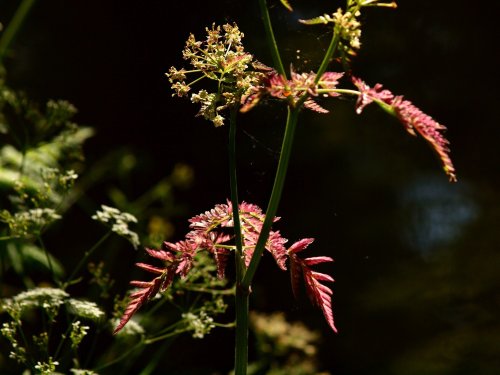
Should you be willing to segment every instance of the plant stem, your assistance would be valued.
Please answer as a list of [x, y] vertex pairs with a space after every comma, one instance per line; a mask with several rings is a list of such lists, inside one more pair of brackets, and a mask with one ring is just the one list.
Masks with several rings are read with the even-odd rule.
[[[268, 205], [264, 222], [249, 266], [242, 282], [242, 287], [249, 287], [251, 284], [267, 241], [277, 210], [280, 201], [292, 148], [295, 131], [298, 119], [299, 112], [302, 105], [308, 97], [307, 91], [297, 102], [289, 106], [286, 127], [277, 171], [270, 199]], [[319, 82], [320, 78], [326, 70], [331, 58], [334, 54], [338, 45], [339, 39], [339, 34], [334, 32], [329, 46], [321, 64], [317, 71], [315, 83]]]
[[236, 155], [236, 123], [237, 107], [232, 107], [230, 115], [229, 144], [228, 148], [229, 162], [230, 192], [235, 236], [236, 248], [236, 266], [237, 282], [242, 281], [244, 270], [243, 253], [242, 251], [243, 247], [241, 231], [241, 226], [239, 214], [239, 204], [237, 184]]
[[269, 46], [274, 66], [280, 75], [286, 79], [287, 75], [282, 62], [277, 45], [273, 30], [268, 8], [265, 0], [259, 0], [259, 4], [266, 34], [267, 41]]
[[39, 243], [45, 254], [47, 262], [51, 275], [52, 279], [57, 283], [59, 283], [59, 280], [56, 280], [56, 274], [55, 274], [51, 259], [50, 255], [40, 235], [38, 233], [37, 238], [37, 239]]
[[338, 33], [334, 30], [334, 32], [328, 48], [325, 54], [322, 62], [316, 73], [316, 75], [314, 83], [317, 84], [320, 80], [322, 76], [325, 72], [328, 67], [329, 63], [335, 52], [337, 48], [340, 38], [340, 34]]
[[78, 264], [73, 270], [71, 274], [65, 283], [63, 283], [62, 288], [64, 289], [70, 285], [74, 278], [96, 249], [110, 236], [112, 232], [108, 231], [108, 232], [92, 246], [92, 248], [85, 252], [85, 254]]
[[238, 283], [236, 290], [236, 296], [235, 300], [236, 308], [236, 331], [235, 354], [235, 367], [234, 371], [235, 375], [247, 375], [248, 353], [248, 324], [249, 302], [249, 286], [244, 287], [241, 283]]
[[23, 0], [17, 9], [11, 21], [6, 29], [2, 34], [2, 36], [0, 39], [0, 65], [2, 65], [5, 56], [11, 43], [20, 29], [27, 15], [34, 4], [35, 0]]
[[268, 205], [264, 222], [250, 263], [242, 283], [242, 287], [248, 287], [251, 283], [259, 263], [273, 223], [281, 197], [291, 153], [300, 107], [288, 108], [288, 112], [285, 133], [282, 145], [280, 157], [274, 183], [270, 199]]
[[243, 247], [241, 231], [241, 226], [239, 214], [239, 205], [237, 183], [236, 158], [236, 123], [237, 107], [231, 108], [228, 152], [229, 156], [230, 182], [231, 199], [236, 246], [235, 264], [236, 268], [236, 289], [235, 293], [236, 317], [235, 359], [235, 375], [246, 375], [248, 356], [248, 317], [249, 295], [249, 287], [243, 288], [240, 285], [245, 272], [245, 266], [243, 256]]
[[146, 344], [144, 338], [141, 338], [141, 339], [138, 343], [128, 350], [124, 352], [119, 356], [108, 362], [104, 364], [94, 368], [93, 370], [97, 371], [96, 372], [108, 367], [126, 358], [131, 355], [131, 353], [138, 349], [142, 347]]
[[182, 329], [176, 330], [165, 334], [148, 339], [147, 338], [144, 342], [145, 345], [149, 345], [154, 343], [174, 336], [179, 335], [185, 332], [189, 331], [189, 329], [184, 328]]

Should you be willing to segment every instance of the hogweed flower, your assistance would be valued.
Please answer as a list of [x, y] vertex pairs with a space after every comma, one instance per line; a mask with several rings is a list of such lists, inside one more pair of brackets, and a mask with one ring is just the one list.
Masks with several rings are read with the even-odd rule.
[[[231, 252], [235, 251], [234, 236], [229, 234], [234, 225], [233, 221], [232, 206], [230, 202], [226, 204], [218, 204], [212, 209], [194, 217], [189, 220], [191, 230], [183, 240], [175, 243], [165, 242], [161, 250], [145, 249], [151, 257], [164, 261], [162, 267], [153, 266], [145, 263], [137, 263], [137, 266], [156, 275], [152, 281], [133, 281], [129, 284], [139, 289], [130, 294], [130, 301], [123, 315], [114, 332], [118, 333], [128, 322], [141, 306], [153, 298], [157, 293], [165, 291], [172, 283], [176, 275], [185, 278], [195, 265], [195, 256], [198, 252], [206, 252], [212, 255], [217, 266], [217, 274], [219, 278], [224, 278], [226, 265]], [[313, 241], [312, 239], [301, 240], [287, 249], [285, 245], [288, 239], [283, 238], [279, 231], [271, 231], [265, 246], [266, 250], [272, 254], [279, 268], [285, 271], [287, 259], [290, 259], [294, 282], [292, 284], [295, 291], [297, 290], [297, 267], [300, 267], [306, 283], [306, 290], [314, 304], [320, 307], [330, 327], [335, 331], [331, 302], [331, 290], [320, 282], [325, 281], [334, 281], [329, 276], [312, 271], [310, 266], [319, 262], [316, 258], [300, 259], [296, 254]], [[258, 206], [244, 202], [243, 201], [239, 206], [243, 248], [243, 254], [245, 265], [249, 265], [266, 216]], [[327, 257], [320, 257], [323, 262], [332, 260]], [[275, 223], [280, 218], [274, 218]]]
[[[223, 125], [225, 118], [221, 113], [228, 108], [239, 105], [241, 95], [250, 87], [257, 84], [263, 74], [261, 66], [258, 62], [254, 61], [253, 56], [245, 51], [242, 42], [244, 35], [235, 24], [226, 24], [221, 27], [213, 24], [211, 28], [206, 28], [207, 38], [202, 41], [196, 39], [194, 34], [190, 34], [183, 51], [183, 58], [189, 62], [193, 69], [189, 70], [171, 67], [166, 74], [176, 95], [180, 97], [188, 96], [192, 85], [205, 78], [218, 82], [213, 93], [203, 89], [191, 95], [191, 101], [201, 105], [197, 116], [201, 116], [210, 121], [217, 127]], [[193, 73], [199, 76], [186, 85], [187, 75]]]
[[356, 111], [359, 115], [367, 104], [374, 102], [390, 113], [396, 116], [401, 122], [409, 133], [414, 136], [420, 134], [430, 145], [438, 155], [442, 163], [445, 172], [452, 183], [457, 181], [454, 167], [450, 157], [449, 141], [443, 136], [442, 132], [446, 130], [445, 126], [440, 124], [431, 117], [423, 112], [409, 101], [404, 99], [403, 96], [396, 96], [388, 90], [384, 89], [381, 84], [377, 84], [372, 88], [358, 78], [354, 77], [351, 79], [360, 92], [356, 105]]

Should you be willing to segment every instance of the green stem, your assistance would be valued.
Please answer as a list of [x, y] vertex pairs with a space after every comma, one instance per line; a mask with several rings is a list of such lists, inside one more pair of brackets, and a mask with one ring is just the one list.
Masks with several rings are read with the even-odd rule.
[[5, 56], [11, 43], [20, 29], [27, 15], [34, 4], [35, 0], [23, 0], [16, 11], [11, 21], [6, 29], [2, 34], [0, 41], [0, 65], [2, 65]]
[[283, 76], [286, 80], [287, 75], [282, 62], [276, 40], [274, 34], [267, 5], [265, 0], [259, 0], [259, 4], [268, 43], [272, 57], [273, 63], [279, 74]]
[[93, 369], [97, 372], [114, 364], [117, 363], [126, 358], [133, 352], [142, 347], [144, 347], [145, 343], [145, 339], [141, 337], [141, 339], [138, 343], [128, 350], [123, 353], [123, 354], [108, 362]]
[[317, 71], [314, 83], [317, 84], [320, 80], [322, 76], [325, 72], [337, 48], [340, 38], [340, 34], [334, 30], [334, 32], [328, 48], [325, 54], [322, 62], [320, 66]]
[[67, 328], [64, 334], [62, 335], [54, 355], [55, 360], [56, 358], [57, 360], [59, 356], [64, 344], [70, 335], [72, 328], [72, 322], [73, 324], [76, 320], [76, 317], [72, 319], [71, 323], [69, 323]]
[[229, 156], [230, 182], [230, 188], [233, 218], [236, 246], [235, 267], [236, 265], [236, 294], [235, 298], [236, 312], [236, 327], [235, 350], [235, 375], [245, 375], [247, 370], [248, 354], [248, 317], [249, 295], [249, 287], [242, 288], [240, 284], [245, 272], [245, 268], [243, 256], [243, 244], [241, 232], [241, 226], [239, 214], [239, 205], [237, 185], [236, 156], [236, 123], [237, 107], [231, 109], [228, 152]]
[[289, 108], [288, 112], [285, 133], [282, 145], [280, 157], [274, 183], [270, 199], [268, 205], [264, 222], [250, 263], [242, 283], [242, 287], [249, 287], [251, 283], [259, 263], [267, 241], [277, 210], [281, 197], [286, 176], [294, 138], [300, 107]]
[[201, 287], [190, 287], [189, 286], [182, 288], [185, 290], [191, 291], [199, 293], [205, 293], [215, 295], [235, 295], [235, 291], [234, 288], [220, 290], [216, 289], [209, 289]]
[[37, 239], [40, 245], [43, 250], [46, 257], [48, 266], [51, 274], [52, 279], [57, 283], [59, 283], [59, 280], [56, 280], [56, 274], [55, 274], [51, 259], [50, 255], [47, 249], [46, 248], [44, 243], [40, 235], [38, 233], [37, 238]]
[[62, 286], [63, 289], [67, 288], [70, 285], [74, 278], [80, 270], [86, 263], [90, 257], [101, 244], [110, 236], [112, 232], [110, 231], [109, 231], [99, 240], [92, 246], [92, 248], [85, 252], [85, 255], [81, 259], [77, 266], [74, 268], [71, 274], [67, 280]]
[[236, 331], [235, 354], [235, 367], [234, 371], [235, 375], [247, 375], [248, 353], [248, 326], [249, 318], [248, 320], [249, 308], [249, 298], [250, 290], [249, 286], [244, 287], [242, 284], [238, 284], [236, 290], [235, 305], [236, 313]]
[[243, 253], [243, 244], [241, 232], [241, 226], [239, 214], [239, 204], [237, 184], [236, 155], [236, 123], [237, 107], [232, 107], [230, 115], [229, 144], [228, 148], [229, 160], [230, 193], [231, 198], [233, 219], [236, 245], [236, 264], [237, 282], [241, 281], [244, 272]]
[[165, 334], [160, 336], [155, 337], [145, 340], [144, 343], [145, 345], [149, 345], [154, 343], [174, 336], [179, 335], [185, 332], [189, 331], [189, 329], [184, 328], [182, 329], [176, 330]]

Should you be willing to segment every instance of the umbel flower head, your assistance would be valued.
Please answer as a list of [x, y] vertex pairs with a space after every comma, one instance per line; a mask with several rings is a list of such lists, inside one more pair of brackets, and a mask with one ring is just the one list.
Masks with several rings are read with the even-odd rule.
[[[218, 277], [223, 278], [230, 253], [236, 249], [234, 242], [232, 207], [230, 201], [226, 204], [218, 204], [213, 209], [189, 219], [191, 231], [186, 235], [185, 239], [175, 243], [164, 242], [162, 249], [145, 249], [150, 256], [164, 262], [161, 267], [154, 266], [144, 263], [137, 263], [137, 266], [156, 275], [152, 281], [132, 281], [131, 285], [139, 289], [130, 295], [130, 301], [120, 321], [115, 329], [115, 333], [119, 332], [144, 303], [152, 299], [156, 294], [165, 290], [170, 286], [176, 276], [185, 277], [195, 265], [195, 256], [198, 252], [205, 251], [212, 255], [216, 263]], [[306, 285], [306, 290], [312, 302], [321, 309], [330, 327], [335, 331], [331, 301], [332, 290], [323, 285], [323, 281], [334, 282], [330, 276], [312, 270], [311, 266], [320, 263], [333, 261], [328, 257], [321, 257], [301, 259], [296, 255], [314, 241], [311, 239], [303, 239], [286, 249], [287, 239], [282, 237], [279, 231], [271, 231], [268, 238], [265, 248], [274, 258], [279, 268], [283, 270], [287, 270], [286, 261], [290, 261], [294, 294], [297, 295], [298, 283], [302, 275]], [[243, 254], [246, 266], [250, 263], [265, 217], [261, 209], [255, 205], [243, 202], [239, 206], [239, 211], [243, 243]]]
[[[226, 109], [239, 104], [241, 95], [251, 86], [256, 84], [261, 78], [263, 66], [253, 59], [253, 56], [245, 51], [242, 42], [244, 35], [235, 24], [226, 24], [221, 27], [213, 24], [211, 28], [205, 28], [207, 35], [205, 40], [197, 40], [192, 33], [186, 42], [182, 57], [189, 62], [193, 69], [187, 70], [183, 68], [179, 69], [172, 66], [166, 74], [176, 95], [180, 97], [187, 96], [193, 84], [205, 78], [218, 82], [212, 91], [208, 88], [203, 89], [191, 95], [191, 102], [199, 103], [201, 107], [197, 115], [211, 121], [216, 127], [224, 124], [224, 118], [221, 113]], [[192, 81], [186, 84], [187, 74], [195, 74], [198, 76]]]
[[303, 20], [299, 20], [300, 23], [308, 25], [327, 24], [334, 24], [334, 32], [339, 36], [339, 48], [344, 58], [347, 59], [348, 55], [355, 55], [361, 46], [360, 37], [361, 39], [361, 24], [359, 21], [362, 7], [385, 7], [396, 8], [397, 6], [395, 2], [388, 3], [377, 0], [347, 0], [347, 9], [345, 12], [340, 8], [333, 14], [327, 14], [309, 19]]

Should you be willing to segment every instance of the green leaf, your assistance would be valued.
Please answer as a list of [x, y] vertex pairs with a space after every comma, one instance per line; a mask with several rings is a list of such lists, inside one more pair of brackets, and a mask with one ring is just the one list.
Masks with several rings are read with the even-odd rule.
[[[19, 249], [24, 259], [23, 259], [25, 264], [36, 265], [40, 265], [44, 267], [49, 270], [50, 269], [46, 253], [41, 249], [31, 244], [27, 244], [17, 249]], [[50, 262], [55, 275], [61, 277], [64, 275], [64, 270], [61, 264], [56, 258], [49, 254]]]
[[285, 7], [290, 11], [294, 11], [293, 10], [291, 6], [288, 1], [289, 0], [280, 0], [281, 4]]

